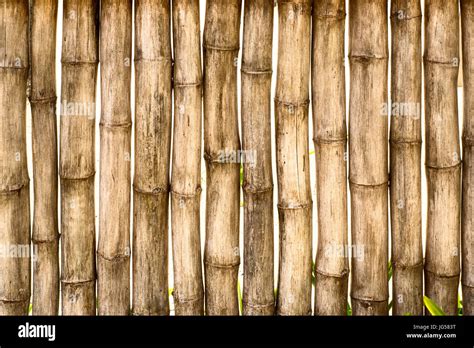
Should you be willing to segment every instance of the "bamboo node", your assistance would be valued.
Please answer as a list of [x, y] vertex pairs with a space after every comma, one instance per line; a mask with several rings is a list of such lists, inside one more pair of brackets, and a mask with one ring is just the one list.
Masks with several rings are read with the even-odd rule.
[[130, 259], [130, 254], [124, 253], [126, 254], [117, 254], [113, 256], [107, 256], [105, 255], [100, 251], [99, 250], [96, 252], [98, 257], [102, 258], [103, 260], [108, 261], [114, 263], [119, 263], [125, 260], [125, 261], [129, 259]]
[[331, 20], [336, 21], [345, 20], [346, 16], [346, 15], [345, 11], [336, 11], [327, 13], [329, 12], [314, 13], [313, 17], [318, 20]]
[[347, 268], [343, 269], [341, 273], [337, 273], [327, 272], [321, 270], [317, 268], [316, 268], [315, 272], [323, 276], [335, 278], [347, 278], [349, 274], [349, 269]]
[[158, 186], [152, 189], [152, 190], [140, 188], [137, 184], [133, 184], [133, 188], [135, 192], [140, 193], [146, 195], [155, 195], [155, 196], [163, 194], [168, 194], [169, 190], [169, 186], [164, 187], [160, 187]]
[[177, 88], [197, 87], [200, 87], [202, 83], [200, 82], [202, 81], [194, 82], [178, 82], [174, 81], [174, 86], [175, 90]]
[[[235, 165], [239, 165], [240, 167], [240, 161], [235, 161], [237, 160], [232, 159], [233, 153], [235, 151], [228, 151], [229, 153], [228, 158], [227, 156], [223, 156], [222, 153], [220, 153], [216, 155], [212, 155], [205, 151], [203, 156], [206, 162], [208, 163], [217, 164], [221, 164], [226, 165], [224, 164]], [[236, 153], [241, 150], [236, 150], [235, 153]], [[229, 161], [228, 159], [229, 156]]]
[[60, 170], [60, 172], [59, 176], [61, 180], [68, 180], [72, 181], [81, 180], [86, 180], [91, 178], [95, 176], [96, 173], [95, 170], [80, 176], [68, 176], [64, 174], [63, 173], [64, 170]]
[[463, 135], [462, 139], [463, 141], [463, 146], [467, 147], [468, 146], [474, 146], [474, 138], [468, 137], [470, 136]]
[[117, 129], [118, 128], [131, 128], [132, 126], [132, 122], [125, 122], [119, 123], [107, 122], [101, 121], [99, 124], [100, 127], [103, 128]]
[[230, 263], [225, 264], [219, 263], [215, 263], [211, 261], [207, 260], [204, 260], [204, 264], [207, 266], [222, 269], [231, 269], [238, 268], [240, 265], [240, 257], [237, 261]]
[[188, 198], [193, 198], [199, 195], [202, 191], [202, 189], [200, 185], [199, 185], [195, 188], [195, 192], [193, 193], [188, 193], [180, 192], [172, 188], [171, 187], [170, 193], [179, 197]]
[[0, 187], [0, 195], [10, 195], [19, 193], [23, 188], [28, 187], [29, 183], [29, 179], [28, 179], [24, 181], [24, 182], [8, 186], [9, 185], [1, 186]]
[[325, 144], [329, 145], [346, 144], [347, 140], [347, 136], [345, 137], [323, 138], [325, 137], [318, 136], [313, 138], [313, 142], [317, 145]]
[[459, 161], [453, 165], [449, 166], [437, 166], [426, 163], [425, 166], [427, 169], [438, 170], [447, 170], [445, 171], [455, 170], [461, 167], [462, 165], [462, 161]]
[[424, 271], [431, 274], [435, 277], [440, 278], [450, 279], [451, 278], [456, 278], [460, 276], [461, 272], [459, 271], [453, 274], [440, 273], [435, 271], [431, 271], [428, 266], [429, 265], [425, 265]]
[[459, 57], [454, 57], [450, 60], [440, 60], [432, 59], [428, 57], [424, 56], [423, 59], [424, 63], [426, 64], [430, 64], [444, 66], [451, 68], [458, 69], [459, 67]]
[[273, 190], [273, 183], [272, 185], [264, 186], [258, 186], [251, 184], [247, 182], [244, 182], [244, 184], [242, 187], [242, 188], [245, 193], [252, 194], [257, 194], [261, 193], [272, 192]]
[[308, 107], [310, 102], [309, 98], [301, 101], [291, 102], [282, 100], [277, 97], [275, 97], [274, 100], [275, 103], [279, 105], [283, 105], [284, 106], [291, 109], [304, 107]]
[[279, 211], [280, 210], [296, 210], [307, 209], [311, 209], [312, 205], [312, 201], [308, 201], [310, 202], [292, 203], [279, 203], [277, 206]]
[[50, 103], [55, 104], [57, 100], [57, 96], [48, 97], [40, 98], [34, 98], [30, 96], [29, 100], [30, 104], [34, 106], [36, 104], [46, 104]]
[[79, 286], [82, 285], [94, 282], [97, 280], [94, 278], [92, 279], [74, 280], [69, 280], [61, 279], [61, 283], [65, 285]]
[[251, 75], [272, 75], [273, 71], [270, 67], [270, 69], [253, 69], [244, 65], [242, 65], [241, 69], [241, 73]]
[[374, 189], [386, 186], [388, 187], [389, 183], [389, 181], [387, 180], [381, 183], [369, 184], [357, 183], [353, 181], [353, 180], [349, 178], [349, 183], [351, 187], [354, 186], [354, 187], [363, 188], [370, 188]]
[[240, 50], [240, 46], [220, 46], [212, 45], [204, 43], [202, 47], [206, 50], [225, 51], [238, 51]]
[[90, 61], [72, 60], [70, 60], [62, 59], [61, 62], [62, 65], [68, 66], [72, 66], [91, 65], [98, 65], [99, 61], [98, 60]]
[[246, 306], [252, 308], [259, 309], [263, 309], [275, 307], [275, 301], [273, 301], [265, 303], [256, 303], [245, 299], [245, 296], [242, 300], [242, 303]]
[[388, 56], [387, 55], [367, 54], [350, 54], [348, 59], [352, 62], [368, 63], [373, 60], [377, 61], [378, 60], [387, 60]]
[[405, 270], [409, 270], [414, 269], [423, 268], [424, 265], [423, 260], [418, 263], [414, 264], [405, 264], [401, 262], [393, 261], [392, 260], [393, 269]]

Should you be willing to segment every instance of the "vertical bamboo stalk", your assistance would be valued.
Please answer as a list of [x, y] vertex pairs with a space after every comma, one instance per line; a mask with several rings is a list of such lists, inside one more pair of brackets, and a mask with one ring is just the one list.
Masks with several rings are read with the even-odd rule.
[[0, 280], [0, 315], [27, 315], [30, 296], [30, 234], [29, 181], [27, 163], [26, 138], [26, 95], [28, 72], [28, 0], [0, 0], [0, 6], [0, 69], [0, 223], [0, 246], [5, 250], [15, 250], [16, 254], [9, 254], [0, 258], [1, 275]]
[[176, 315], [203, 315], [204, 309], [204, 295], [201, 260], [200, 215], [201, 180], [202, 92], [202, 80], [199, 0], [173, 0], [173, 36], [175, 65], [174, 66], [174, 108], [175, 112], [174, 125], [171, 203], [174, 280], [174, 298]]
[[133, 275], [133, 315], [169, 315], [168, 277], [168, 220], [169, 174], [171, 131], [171, 110], [172, 106], [171, 91], [171, 78], [170, 5], [170, 0], [135, 0], [135, 55], [136, 85], [135, 162], [134, 192]]
[[388, 46], [387, 2], [383, 0], [351, 0], [349, 29], [350, 41], [350, 92], [349, 141], [350, 171], [349, 178], [351, 193], [351, 228], [353, 245], [351, 301], [354, 315], [388, 315], [388, 309], [388, 171], [388, 119], [381, 111], [387, 100]]
[[464, 107], [463, 140], [463, 146], [462, 211], [462, 280], [463, 302], [463, 315], [474, 315], [474, 97], [473, 99], [474, 88], [474, 1], [470, 0], [461, 0], [461, 7], [462, 43], [463, 63]]
[[316, 169], [318, 221], [318, 247], [315, 265], [315, 315], [346, 315], [349, 266], [347, 257], [339, 252], [348, 246], [347, 196], [347, 170], [345, 150], [347, 141], [346, 118], [344, 53], [345, 15], [345, 0], [326, 0], [314, 2], [313, 23], [312, 79], [314, 144], [316, 151]]
[[421, 68], [421, 8], [419, 0], [392, 0], [391, 4], [392, 44], [391, 85], [392, 83], [390, 143], [390, 196], [392, 239], [393, 291], [393, 315], [402, 315], [409, 313], [413, 315], [423, 315], [423, 264], [421, 210], [421, 86], [422, 81]]
[[58, 166], [57, 143], [56, 104], [56, 72], [55, 68], [56, 48], [56, 29], [58, 0], [33, 0], [31, 4], [30, 23], [30, 34], [31, 90], [29, 98], [31, 106], [32, 116], [33, 177], [34, 181], [34, 209], [32, 238], [34, 250], [37, 254], [33, 269], [33, 315], [57, 315], [59, 304], [59, 265], [58, 198]]
[[98, 58], [98, 3], [93, 0], [66, 0], [64, 4], [63, 12], [62, 69], [61, 100], [60, 141], [61, 212], [61, 231], [62, 269], [61, 279], [62, 315], [95, 315], [96, 309], [95, 284], [96, 286], [94, 185], [95, 169], [95, 108]]
[[274, 255], [273, 245], [274, 241], [273, 228], [273, 188], [271, 150], [271, 87], [272, 65], [273, 17], [274, 0], [245, 0], [244, 12], [243, 56], [241, 86], [243, 153], [244, 181], [243, 185], [244, 197], [244, 260], [243, 315], [273, 315], [275, 306], [273, 261]]
[[98, 269], [98, 303], [100, 315], [128, 315], [130, 310], [130, 193], [131, 175], [130, 171], [131, 149], [131, 118], [130, 97], [132, 26], [132, 0], [102, 0], [100, 16], [101, 105], [100, 140], [100, 211], [99, 215], [100, 227], [99, 243], [97, 255]]
[[429, 0], [425, 4], [425, 52], [424, 56], [426, 124], [426, 166], [428, 193], [427, 234], [425, 272], [425, 294], [433, 300], [450, 316], [457, 313], [457, 292], [459, 283], [460, 267], [460, 218], [461, 168], [457, 101], [457, 81], [459, 61], [459, 16], [458, 1]]
[[204, 39], [204, 145], [207, 179], [206, 202], [206, 237], [204, 261], [205, 265], [206, 311], [207, 315], [238, 315], [237, 284], [238, 269], [240, 262], [239, 249], [240, 169], [240, 161], [236, 156], [240, 150], [237, 108], [237, 61], [239, 46], [239, 35], [241, 11], [241, 0], [208, 0], [206, 4]]
[[311, 315], [312, 233], [312, 210], [308, 140], [309, 132], [308, 119], [311, 30], [311, 0], [280, 0], [278, 4], [279, 20], [279, 40], [277, 78], [275, 105], [277, 156], [278, 202], [280, 234], [280, 258], [278, 288], [277, 311], [278, 315]]

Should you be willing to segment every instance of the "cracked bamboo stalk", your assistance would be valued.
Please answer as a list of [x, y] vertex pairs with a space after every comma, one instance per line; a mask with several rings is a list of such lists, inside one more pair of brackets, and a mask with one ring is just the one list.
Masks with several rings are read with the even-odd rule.
[[205, 270], [205, 297], [206, 315], [238, 315], [237, 282], [238, 270], [240, 262], [239, 239], [240, 179], [240, 160], [236, 157], [240, 150], [237, 107], [237, 60], [239, 48], [239, 37], [241, 10], [241, 0], [208, 0], [206, 4], [204, 35], [204, 152], [206, 163], [207, 188], [206, 193], [206, 237], [204, 258]]
[[277, 304], [277, 315], [311, 315], [311, 301], [312, 243], [312, 202], [311, 198], [308, 136], [309, 130], [308, 120], [311, 31], [311, 0], [280, 0], [278, 4], [279, 20], [279, 34], [277, 80], [275, 101], [278, 195], [279, 201], [278, 205], [280, 234], [280, 257]]
[[56, 72], [55, 68], [56, 48], [56, 28], [58, 4], [58, 0], [33, 0], [30, 4], [30, 66], [31, 88], [29, 97], [32, 115], [32, 139], [33, 161], [34, 197], [34, 210], [32, 239], [34, 251], [36, 252], [36, 261], [33, 265], [33, 315], [57, 315], [59, 306], [59, 253], [58, 208], [58, 166], [57, 143], [56, 104]]
[[130, 311], [130, 201], [131, 175], [130, 171], [131, 151], [131, 110], [130, 103], [132, 24], [132, 0], [102, 0], [100, 14], [100, 46], [101, 80], [100, 163], [100, 181], [99, 244], [97, 253], [98, 273], [98, 306], [100, 315], [128, 315]]
[[171, 203], [171, 214], [174, 278], [174, 298], [176, 315], [204, 315], [204, 296], [201, 257], [200, 220], [201, 175], [202, 107], [202, 81], [199, 0], [173, 0], [173, 36], [175, 65], [174, 66], [174, 108], [175, 112], [174, 125]]
[[463, 65], [464, 104], [463, 143], [463, 148], [462, 209], [462, 277], [463, 311], [463, 315], [474, 315], [474, 97], [473, 99], [474, 88], [474, 0], [461, 0], [461, 7], [462, 43]]
[[315, 300], [314, 309], [315, 315], [346, 315], [349, 267], [347, 256], [338, 254], [338, 250], [344, 250], [348, 244], [346, 147], [347, 141], [346, 118], [344, 54], [345, 14], [345, 0], [325, 0], [314, 2], [313, 17], [312, 85], [314, 141], [316, 156], [316, 168], [318, 223], [318, 247], [315, 265]]
[[244, 175], [243, 189], [244, 195], [244, 268], [243, 299], [243, 315], [273, 315], [275, 309], [274, 276], [273, 260], [274, 256], [273, 213], [273, 187], [271, 153], [271, 93], [272, 59], [273, 21], [274, 5], [273, 0], [245, 0], [244, 12], [243, 57], [241, 72], [242, 92], [241, 102], [242, 106], [243, 163]]
[[136, 89], [135, 156], [135, 173], [133, 187], [134, 210], [133, 251], [133, 315], [169, 315], [168, 272], [168, 221], [169, 175], [171, 133], [171, 112], [172, 104], [171, 93], [172, 73], [170, 29], [170, 0], [135, 0], [135, 53]]
[[30, 297], [30, 221], [29, 198], [29, 181], [27, 163], [26, 134], [26, 114], [28, 66], [28, 0], [0, 0], [0, 7], [0, 69], [0, 220], [0, 245], [3, 249], [16, 251], [16, 255], [6, 255], [0, 258], [1, 275], [0, 280], [0, 315], [27, 315]]
[[60, 143], [61, 211], [61, 260], [61, 281], [62, 315], [96, 315], [96, 302], [95, 287], [96, 283], [94, 183], [95, 171], [95, 110], [98, 56], [98, 6], [95, 0], [66, 0], [64, 4], [63, 12], [62, 69], [61, 98]]
[[350, 90], [349, 143], [350, 172], [349, 177], [351, 196], [351, 217], [352, 249], [353, 253], [351, 278], [352, 282], [351, 291], [352, 310], [354, 315], [388, 315], [388, 309], [388, 141], [388, 117], [381, 112], [383, 106], [387, 104], [388, 43], [387, 2], [383, 0], [350, 0], [349, 36], [350, 54]]
[[457, 314], [457, 299], [460, 270], [460, 218], [461, 168], [457, 101], [457, 81], [459, 61], [459, 22], [458, 1], [431, 0], [425, 3], [425, 51], [424, 55], [426, 126], [426, 169], [428, 194], [427, 233], [425, 271], [425, 294], [439, 305], [447, 315]]
[[421, 86], [422, 81], [421, 70], [421, 28], [422, 22], [420, 0], [391, 0], [392, 56], [391, 72], [392, 76], [391, 100], [392, 104], [390, 136], [390, 196], [392, 239], [393, 291], [393, 315], [423, 315], [423, 262], [421, 212]]

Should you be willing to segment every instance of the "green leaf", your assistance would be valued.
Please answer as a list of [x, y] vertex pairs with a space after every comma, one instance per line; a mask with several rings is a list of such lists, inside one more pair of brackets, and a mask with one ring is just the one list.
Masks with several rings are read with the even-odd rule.
[[316, 279], [315, 262], [313, 262], [312, 265], [312, 285], [315, 286]]
[[461, 297], [458, 294], [458, 316], [462, 316], [463, 314], [463, 305]]
[[33, 306], [31, 302], [29, 305], [28, 312], [28, 314], [32, 314], [32, 310]]
[[388, 305], [388, 310], [390, 311], [392, 309], [393, 305], [393, 301], [390, 301]]
[[390, 282], [391, 277], [392, 279], [393, 273], [393, 266], [391, 260], [390, 260], [388, 264], [388, 279]]
[[402, 315], [404, 316], [411, 316], [413, 315], [409, 312], [407, 312]]
[[170, 297], [173, 296], [174, 292], [174, 288], [169, 288], [168, 291], [168, 293]]
[[423, 301], [430, 314], [434, 316], [444, 316], [446, 315], [442, 309], [432, 300], [428, 297], [427, 296], [423, 296]]
[[243, 186], [244, 176], [244, 169], [242, 164], [240, 167], [240, 185]]
[[240, 312], [242, 315], [243, 311], [243, 304], [242, 293], [240, 283], [240, 282], [238, 279], [237, 286], [238, 299]]
[[348, 301], [347, 306], [347, 316], [352, 316], [352, 309], [350, 304]]

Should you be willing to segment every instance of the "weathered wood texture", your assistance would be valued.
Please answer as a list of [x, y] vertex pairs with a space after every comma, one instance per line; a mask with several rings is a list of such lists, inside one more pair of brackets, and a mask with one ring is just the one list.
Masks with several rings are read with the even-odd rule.
[[132, 11], [132, 0], [102, 0], [100, 14], [100, 52], [101, 74], [101, 110], [100, 133], [100, 185], [99, 242], [97, 254], [98, 272], [98, 309], [100, 315], [128, 315], [130, 311], [130, 198], [131, 184], [131, 108], [130, 103], [131, 81]]
[[237, 280], [240, 258], [239, 241], [240, 173], [240, 161], [235, 158], [240, 148], [237, 107], [237, 62], [239, 47], [239, 35], [241, 15], [241, 0], [207, 0], [206, 7], [203, 47], [204, 55], [204, 155], [206, 162], [206, 239], [204, 256], [205, 272], [206, 311], [207, 315], [238, 315]]
[[463, 83], [464, 87], [463, 92], [464, 101], [463, 124], [463, 136], [462, 201], [462, 278], [463, 315], [474, 315], [474, 94], [474, 1], [470, 0], [461, 0], [462, 48], [464, 72], [463, 75]]
[[347, 195], [347, 160], [346, 149], [347, 139], [346, 116], [344, 51], [345, 17], [345, 0], [325, 0], [314, 2], [313, 16], [312, 75], [312, 86], [314, 142], [316, 157], [316, 178], [318, 221], [318, 245], [315, 266], [315, 298], [314, 309], [315, 315], [346, 315], [349, 267], [347, 255], [339, 251], [347, 249], [348, 244]]
[[277, 80], [275, 102], [277, 171], [278, 189], [278, 202], [280, 237], [280, 256], [277, 307], [277, 315], [311, 315], [312, 238], [312, 208], [309, 157], [309, 129], [308, 120], [311, 31], [311, 0], [278, 1], [279, 29]]
[[9, 253], [0, 258], [0, 315], [27, 315], [30, 298], [30, 212], [29, 203], [29, 180], [27, 164], [26, 133], [26, 116], [28, 65], [29, 61], [28, 46], [28, 27], [29, 5], [27, 0], [0, 0], [0, 63], [0, 245]]
[[95, 219], [94, 188], [95, 168], [95, 113], [98, 55], [98, 20], [99, 8], [95, 0], [68, 0], [64, 2], [63, 17], [62, 75], [61, 94], [60, 145], [61, 207], [61, 236], [62, 264], [61, 281], [62, 315], [96, 315], [96, 302]]
[[421, 155], [421, 99], [422, 81], [421, 68], [422, 63], [421, 40], [421, 30], [422, 22], [420, 0], [392, 0], [391, 7], [392, 51], [391, 74], [391, 106], [385, 109], [391, 114], [390, 143], [390, 198], [392, 249], [393, 283], [393, 315], [423, 315], [423, 261], [422, 238]]
[[243, 57], [241, 72], [242, 147], [244, 205], [244, 271], [243, 294], [243, 315], [273, 315], [275, 307], [274, 276], [273, 187], [271, 151], [271, 100], [272, 54], [274, 6], [273, 0], [245, 0], [244, 12]]
[[173, 156], [171, 199], [174, 288], [173, 292], [176, 315], [204, 315], [204, 294], [201, 255], [200, 222], [202, 133], [202, 74], [199, 0], [173, 0], [173, 19], [174, 69], [174, 123]]
[[349, 151], [350, 169], [349, 179], [351, 192], [351, 222], [352, 246], [357, 255], [352, 258], [351, 289], [352, 310], [354, 315], [388, 315], [388, 309], [388, 126], [388, 117], [382, 114], [382, 107], [387, 104], [388, 43], [387, 2], [383, 0], [351, 0], [349, 13], [350, 77]]
[[459, 14], [458, 1], [431, 0], [425, 3], [425, 51], [424, 55], [426, 127], [426, 169], [428, 194], [425, 269], [425, 294], [440, 306], [447, 315], [457, 314], [457, 299], [460, 270], [460, 232], [461, 168], [457, 97], [457, 80], [459, 64]]
[[33, 264], [33, 297], [32, 302], [34, 315], [57, 315], [59, 307], [59, 242], [58, 219], [58, 157], [57, 152], [56, 89], [56, 33], [58, 4], [58, 0], [32, 0], [30, 4], [30, 93], [29, 98], [32, 115], [32, 142], [33, 164], [34, 200], [33, 229], [32, 234], [33, 250], [36, 254], [36, 260]]
[[172, 101], [171, 92], [172, 75], [170, 24], [170, 0], [135, 0], [135, 70], [136, 74], [135, 87], [136, 94], [135, 137], [135, 173], [133, 186], [134, 208], [133, 251], [133, 315], [169, 315], [168, 276], [168, 222], [169, 176], [171, 134]]

